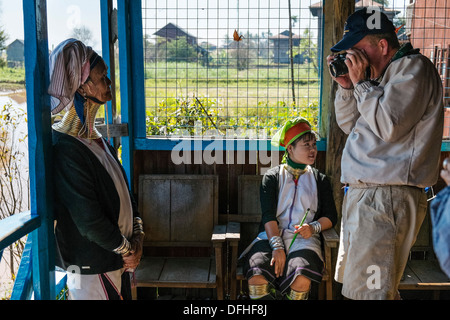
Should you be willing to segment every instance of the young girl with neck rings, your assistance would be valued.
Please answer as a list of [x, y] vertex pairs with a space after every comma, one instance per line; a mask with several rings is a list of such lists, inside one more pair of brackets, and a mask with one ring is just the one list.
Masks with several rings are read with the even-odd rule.
[[240, 258], [244, 260], [244, 270], [249, 286], [250, 299], [270, 299], [285, 298], [293, 300], [308, 299], [312, 281], [320, 284], [324, 267], [322, 253], [320, 232], [334, 226], [337, 220], [337, 214], [330, 183], [327, 177], [311, 166], [315, 163], [317, 154], [316, 135], [311, 129], [311, 125], [303, 118], [297, 118], [288, 121], [272, 138], [272, 144], [286, 148], [281, 165], [269, 169], [263, 177], [260, 190], [260, 196], [262, 216], [259, 234], [251, 244], [243, 253]]

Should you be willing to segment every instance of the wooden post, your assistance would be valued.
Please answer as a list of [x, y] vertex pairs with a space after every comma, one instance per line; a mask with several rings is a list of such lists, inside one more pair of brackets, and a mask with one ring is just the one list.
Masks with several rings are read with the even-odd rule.
[[51, 135], [50, 98], [47, 92], [49, 81], [47, 21], [46, 8], [46, 0], [23, 0], [25, 56], [25, 70], [27, 105], [28, 127], [29, 163], [30, 185], [30, 203], [32, 216], [41, 216], [41, 226], [30, 234], [32, 238], [32, 271], [34, 294], [34, 299], [39, 300], [56, 299], [55, 288], [55, 257], [53, 209], [53, 201], [51, 188], [52, 184], [51, 167]]
[[337, 126], [334, 105], [334, 100], [337, 87], [337, 83], [332, 80], [328, 70], [328, 66], [325, 58], [331, 53], [330, 48], [342, 38], [344, 28], [344, 24], [348, 16], [354, 12], [355, 4], [354, 0], [328, 0], [324, 2], [323, 14], [324, 16], [324, 44], [322, 53], [323, 59], [322, 102], [322, 121], [321, 126], [327, 130], [325, 134], [327, 138], [326, 167], [326, 174], [330, 177], [339, 218], [341, 217], [343, 194], [342, 185], [340, 181], [341, 173], [341, 158], [347, 137], [341, 129]]
[[[112, 0], [101, 0], [100, 3], [101, 27], [102, 57], [108, 67], [109, 75], [111, 82], [112, 100], [107, 102], [105, 105], [105, 125], [107, 121], [109, 125], [116, 123], [116, 87], [115, 66], [114, 43], [116, 39], [115, 29], [113, 28], [118, 25], [113, 23], [113, 7]], [[115, 137], [110, 135], [112, 145], [117, 149], [120, 145], [120, 137]], [[104, 135], [102, 132], [103, 137], [108, 135], [106, 131]]]
[[121, 111], [122, 123], [128, 123], [128, 136], [122, 137], [122, 163], [128, 178], [129, 185], [133, 192], [133, 163], [134, 165], [135, 138], [145, 138], [145, 101], [143, 49], [142, 10], [142, 4], [141, 0], [118, 0], [118, 27], [120, 74]]

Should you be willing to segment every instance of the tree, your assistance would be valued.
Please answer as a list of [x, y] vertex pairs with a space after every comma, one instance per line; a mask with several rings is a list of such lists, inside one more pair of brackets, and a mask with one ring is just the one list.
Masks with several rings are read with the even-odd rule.
[[299, 45], [299, 46], [293, 48], [293, 55], [300, 55], [308, 59], [308, 61], [312, 63], [316, 71], [318, 71], [318, 51], [317, 44], [312, 41], [313, 36], [309, 29], [305, 29], [302, 35]]
[[[0, 27], [0, 54], [5, 48], [6, 50], [6, 42], [8, 39], [9, 38], [5, 31]], [[0, 57], [0, 68], [2, 68], [6, 66], [6, 62]]]
[[5, 49], [6, 49], [6, 42], [8, 39], [9, 38], [5, 31], [0, 28], [0, 52]]
[[[9, 38], [5, 31], [4, 31], [2, 26], [0, 26], [0, 54], [4, 49], [5, 51], [6, 45], [6, 41]], [[2, 11], [1, 4], [1, 0], [0, 3], [0, 14], [1, 14], [3, 10]]]
[[85, 44], [86, 45], [91, 46], [95, 45], [95, 44], [92, 39], [93, 38], [91, 30], [87, 27], [82, 25], [83, 26], [73, 28], [72, 31], [71, 37], [72, 37], [79, 40]]
[[[27, 133], [20, 130], [20, 125], [27, 121], [26, 112], [17, 106], [13, 107], [11, 103], [8, 103], [0, 109], [0, 220], [24, 211], [29, 210], [29, 179], [26, 150], [27, 148]], [[9, 267], [11, 280], [15, 279], [17, 272], [16, 268], [20, 261], [25, 244], [24, 240], [20, 239], [10, 246], [3, 254], [3, 259]]]
[[190, 61], [192, 62], [197, 60], [197, 51], [195, 47], [187, 42], [187, 39], [184, 37], [180, 37], [175, 40], [171, 40], [167, 41], [166, 46], [166, 61], [174, 61], [179, 62], [184, 61], [188, 62]]

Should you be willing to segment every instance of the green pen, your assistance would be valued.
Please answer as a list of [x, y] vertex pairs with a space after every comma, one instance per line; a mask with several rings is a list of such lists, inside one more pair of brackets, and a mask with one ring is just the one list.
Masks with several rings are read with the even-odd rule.
[[[305, 213], [299, 225], [300, 226], [302, 226], [310, 210], [310, 208], [308, 208]], [[290, 249], [293, 244], [295, 240], [298, 235], [298, 234], [297, 232], [294, 236], [294, 237], [290, 244], [289, 249]]]

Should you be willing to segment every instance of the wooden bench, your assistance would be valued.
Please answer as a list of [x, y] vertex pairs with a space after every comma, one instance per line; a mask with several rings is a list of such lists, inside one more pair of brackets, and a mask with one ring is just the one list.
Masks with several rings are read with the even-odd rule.
[[[241, 266], [238, 262], [238, 256], [257, 235], [261, 217], [260, 196], [259, 192], [262, 176], [254, 175], [243, 175], [238, 177], [238, 205], [239, 215], [229, 215], [230, 222], [227, 231], [227, 241], [231, 249], [230, 278], [231, 278], [230, 291], [230, 299], [237, 299], [237, 284], [246, 280]], [[325, 268], [322, 281], [325, 285], [325, 296], [327, 300], [331, 300], [333, 296], [332, 284], [335, 264], [332, 261], [332, 249], [337, 247], [339, 243], [339, 237], [334, 228], [322, 232], [324, 247], [324, 256]]]
[[410, 258], [407, 263], [402, 279], [399, 285], [399, 291], [424, 290], [433, 291], [433, 298], [439, 300], [440, 292], [444, 290], [450, 290], [450, 280], [441, 269], [433, 251], [432, 240], [432, 230], [430, 214], [431, 213], [427, 212], [427, 217], [425, 218], [410, 254]]
[[[218, 224], [218, 176], [212, 175], [140, 175], [139, 180], [139, 208], [144, 224], [145, 237], [144, 242], [144, 255], [135, 273], [135, 286], [132, 291], [133, 299], [137, 299], [137, 287], [180, 288], [215, 288], [217, 293], [217, 299], [223, 300], [223, 248], [225, 244], [226, 226]], [[206, 252], [206, 256], [201, 255], [202, 250]], [[181, 250], [181, 256], [175, 256], [174, 252], [180, 254]]]
[[404, 272], [403, 279], [400, 283], [399, 290], [432, 290], [434, 294], [433, 299], [439, 299], [440, 290], [450, 290], [450, 280], [442, 271], [437, 260], [431, 259], [433, 260], [409, 260]]

